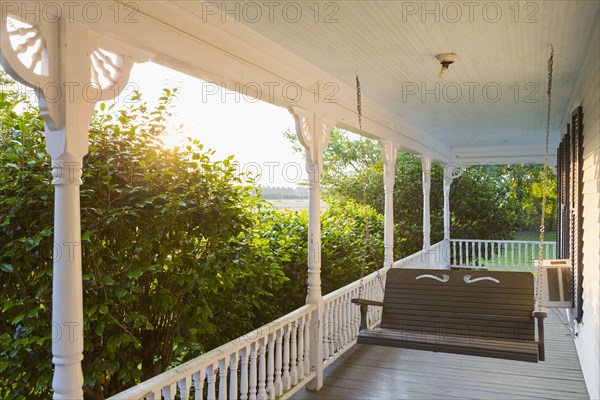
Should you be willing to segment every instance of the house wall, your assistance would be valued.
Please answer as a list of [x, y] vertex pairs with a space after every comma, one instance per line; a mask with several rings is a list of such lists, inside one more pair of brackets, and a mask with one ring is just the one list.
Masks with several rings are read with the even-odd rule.
[[575, 327], [576, 336], [575, 342], [589, 394], [592, 399], [600, 399], [600, 214], [600, 68], [600, 42], [597, 22], [595, 31], [591, 38], [588, 54], [579, 79], [571, 110], [582, 104], [584, 116], [583, 123], [583, 254], [583, 321]]

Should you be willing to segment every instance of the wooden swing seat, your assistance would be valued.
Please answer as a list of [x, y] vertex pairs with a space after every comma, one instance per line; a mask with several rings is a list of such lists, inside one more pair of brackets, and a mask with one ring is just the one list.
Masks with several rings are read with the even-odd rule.
[[[545, 361], [543, 320], [547, 314], [541, 311], [534, 311], [534, 283], [533, 274], [526, 272], [502, 272], [417, 269], [390, 269], [387, 273], [383, 302], [363, 299], [352, 299], [353, 303], [360, 305], [361, 320], [357, 343], [367, 344], [516, 360], [534, 362]], [[367, 330], [367, 313], [369, 305], [383, 307], [380, 326]], [[535, 340], [535, 318], [538, 323], [538, 341]]]

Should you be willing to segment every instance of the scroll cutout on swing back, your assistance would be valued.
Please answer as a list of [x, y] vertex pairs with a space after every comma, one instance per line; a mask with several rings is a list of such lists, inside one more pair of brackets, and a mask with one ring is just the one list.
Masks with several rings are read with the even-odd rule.
[[438, 281], [444, 283], [449, 281], [449, 275], [447, 274], [443, 274], [441, 278], [437, 276], [429, 274], [422, 274], [424, 275], [420, 275], [415, 278], [416, 280], [420, 279], [425, 278], [433, 279]]
[[484, 277], [480, 277], [472, 279], [471, 280], [471, 275], [465, 275], [463, 279], [468, 284], [478, 282], [478, 281], [489, 280], [496, 283], [500, 283], [501, 282], [497, 279], [493, 277], [486, 276]]

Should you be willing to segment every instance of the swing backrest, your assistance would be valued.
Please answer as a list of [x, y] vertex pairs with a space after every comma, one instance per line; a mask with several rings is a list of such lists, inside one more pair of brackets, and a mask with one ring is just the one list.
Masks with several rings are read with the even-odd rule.
[[387, 272], [381, 328], [422, 334], [432, 340], [436, 338], [466, 341], [475, 338], [527, 341], [536, 340], [533, 314], [534, 308], [534, 281], [532, 273], [524, 272], [459, 271], [451, 270], [414, 269], [393, 269]]

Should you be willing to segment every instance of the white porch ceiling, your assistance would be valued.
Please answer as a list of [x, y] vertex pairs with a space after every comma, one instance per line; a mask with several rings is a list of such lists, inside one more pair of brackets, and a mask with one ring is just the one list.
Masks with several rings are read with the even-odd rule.
[[[131, 56], [139, 62], [150, 60], [231, 89], [261, 87], [263, 92], [259, 98], [284, 107], [293, 105], [323, 114], [340, 127], [358, 132], [354, 72], [359, 71], [363, 94], [363, 128], [366, 136], [394, 141], [404, 149], [443, 161], [544, 162], [546, 63], [551, 42], [555, 49], [551, 159], [553, 163], [560, 129], [570, 108], [578, 101], [571, 97], [593, 35], [598, 36], [599, 1], [535, 1], [457, 2], [385, 1], [285, 1], [281, 2], [227, 1], [146, 1], [135, 3], [134, 23], [114, 21], [114, 2], [94, 2], [106, 17], [94, 22], [75, 14], [75, 19], [97, 34], [99, 46]], [[457, 52], [458, 58], [444, 81], [437, 81], [440, 66], [434, 55], [443, 52]], [[291, 104], [280, 89], [291, 81], [305, 93], [299, 102]], [[340, 89], [333, 96], [335, 103], [324, 102], [328, 82]], [[302, 7], [302, 17], [291, 23], [295, 7]], [[274, 83], [278, 89], [272, 98], [263, 93]], [[229, 8], [225, 19], [215, 11], [217, 6]], [[313, 101], [315, 82], [321, 89], [319, 101]], [[257, 20], [250, 7], [261, 8], [262, 15]], [[423, 95], [425, 89], [439, 93], [439, 101], [431, 94]], [[501, 16], [493, 14], [496, 6], [500, 7]], [[494, 103], [498, 87], [503, 93]], [[324, 23], [327, 14], [336, 21]], [[407, 90], [417, 88], [417, 93], [412, 95]], [[434, 12], [423, 14], [424, 7]], [[315, 23], [315, 8], [320, 11]], [[282, 12], [288, 4], [289, 14]]]
[[[545, 135], [546, 101], [546, 68], [552, 42], [555, 50], [552, 119], [553, 145], [557, 145], [559, 129], [568, 110], [577, 78], [599, 16], [599, 1], [583, 1], [492, 2], [486, 6], [484, 2], [453, 2], [451, 7], [447, 2], [363, 1], [340, 1], [333, 3], [294, 2], [302, 7], [302, 18], [293, 23], [289, 22], [296, 12], [292, 7], [285, 13], [275, 7], [272, 22], [265, 16], [254, 22], [250, 9], [240, 9], [240, 23], [291, 51], [352, 88], [355, 71], [359, 72], [363, 94], [388, 109], [407, 122], [457, 151], [464, 148], [543, 146]], [[445, 80], [439, 81], [437, 77], [440, 66], [434, 55], [446, 52], [456, 52], [459, 60], [452, 65]], [[325, 16], [330, 14], [336, 22], [324, 23]], [[319, 22], [315, 22], [315, 8], [320, 9]], [[499, 8], [501, 17], [495, 17]]]

